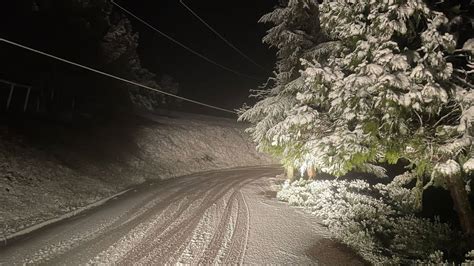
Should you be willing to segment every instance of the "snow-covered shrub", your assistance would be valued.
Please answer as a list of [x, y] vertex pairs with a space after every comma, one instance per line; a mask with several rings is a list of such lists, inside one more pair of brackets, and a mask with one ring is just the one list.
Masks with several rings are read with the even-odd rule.
[[[436, 251], [430, 255], [427, 260], [423, 261], [417, 261], [416, 265], [444, 265], [442, 266], [456, 265], [453, 263], [449, 263], [448, 261], [444, 260], [444, 254], [442, 251], [438, 250]], [[472, 250], [465, 254], [465, 260], [459, 265], [464, 266], [470, 266], [474, 265], [474, 250]]]
[[[428, 260], [420, 261], [422, 260], [417, 260], [416, 265], [439, 265], [446, 266], [455, 265], [454, 263], [450, 263], [446, 260], [444, 260], [444, 252], [443, 252], [439, 250], [431, 254], [427, 259]], [[465, 256], [465, 260], [459, 265], [464, 266], [470, 266], [474, 265], [474, 250], [469, 251]]]
[[334, 236], [355, 249], [367, 260], [373, 263], [405, 263], [412, 262], [418, 259], [425, 259], [438, 250], [445, 250], [455, 234], [448, 225], [439, 221], [416, 217], [413, 213], [415, 212], [415, 198], [410, 190], [404, 188], [395, 181], [387, 185], [378, 184], [374, 186], [363, 180], [328, 180], [308, 181], [300, 180], [292, 183], [288, 181], [282, 185], [281, 191], [276, 195], [279, 200], [286, 201], [293, 205], [303, 207], [320, 218], [324, 225], [326, 225]]
[[419, 260], [418, 259], [416, 265], [434, 265], [432, 264], [439, 265], [446, 265], [447, 263], [443, 261], [444, 256], [444, 252], [437, 250], [428, 256], [427, 260], [423, 261]]
[[138, 107], [146, 110], [153, 111], [160, 107], [161, 106], [162, 96], [155, 92], [150, 91], [143, 88], [137, 88], [133, 87], [128, 90], [130, 91], [129, 92], [130, 98], [133, 104]]
[[464, 265], [474, 265], [474, 250], [471, 250], [470, 252], [466, 254], [465, 258], [466, 258], [463, 264]]

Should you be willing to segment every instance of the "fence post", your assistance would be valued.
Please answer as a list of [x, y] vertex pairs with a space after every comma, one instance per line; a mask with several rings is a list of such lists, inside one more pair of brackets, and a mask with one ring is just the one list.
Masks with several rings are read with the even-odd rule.
[[40, 107], [40, 96], [37, 97], [36, 108], [36, 112], [39, 113]]
[[9, 95], [7, 102], [6, 108], [8, 111], [11, 103], [11, 102], [13, 94], [13, 93], [15, 86], [14, 84], [11, 84]]
[[28, 87], [27, 90], [27, 94], [25, 99], [24, 108], [24, 112], [26, 112], [28, 105], [30, 95], [31, 89], [31, 87]]

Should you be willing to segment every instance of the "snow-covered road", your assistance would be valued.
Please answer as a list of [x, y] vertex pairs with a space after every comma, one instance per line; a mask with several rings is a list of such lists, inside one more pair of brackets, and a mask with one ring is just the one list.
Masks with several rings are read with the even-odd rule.
[[360, 264], [360, 260], [348, 250], [329, 239], [327, 231], [319, 225], [316, 218], [273, 199], [274, 191], [271, 186], [275, 181], [275, 176], [281, 173], [281, 169], [274, 167], [251, 167], [201, 173], [180, 178], [142, 185], [96, 209], [36, 232], [8, 246], [0, 248], [0, 264], [34, 264], [63, 265], [94, 264], [145, 265], [182, 263], [187, 264], [310, 264], [316, 263], [346, 265]]

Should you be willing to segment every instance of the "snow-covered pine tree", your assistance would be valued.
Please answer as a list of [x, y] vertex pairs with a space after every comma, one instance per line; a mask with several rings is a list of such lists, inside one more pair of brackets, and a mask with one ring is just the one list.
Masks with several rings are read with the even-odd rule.
[[[422, 0], [383, 0], [379, 1], [327, 0], [320, 6], [321, 28], [328, 39], [321, 44], [314, 43], [311, 52], [314, 60], [302, 60], [306, 67], [300, 76], [265, 94], [262, 100], [240, 117], [255, 124], [250, 130], [259, 146], [269, 150], [275, 149], [289, 162], [300, 168], [302, 172], [309, 168], [315, 168], [334, 175], [342, 175], [351, 170], [357, 169], [384, 175], [384, 170], [371, 163], [385, 161], [394, 163], [402, 157], [411, 162], [412, 169], [409, 175], [418, 182], [413, 192], [420, 200], [424, 189], [432, 185], [442, 186], [450, 191], [464, 232], [472, 239], [474, 235], [474, 218], [465, 185], [471, 182], [469, 173], [474, 171], [474, 150], [472, 146], [472, 139], [474, 116], [474, 95], [472, 81], [472, 60], [473, 54], [468, 41], [461, 42], [448, 32], [449, 20], [443, 13], [433, 10]], [[464, 63], [451, 63], [450, 58], [459, 56], [458, 52], [463, 52]]]
[[298, 144], [288, 145], [274, 145], [274, 138], [268, 132], [276, 127], [294, 113], [293, 108], [296, 104], [295, 96], [286, 91], [287, 87], [303, 86], [301, 80], [296, 80], [302, 67], [300, 59], [310, 57], [311, 51], [320, 41], [321, 36], [320, 32], [318, 4], [316, 0], [282, 0], [279, 5], [271, 12], [263, 16], [259, 22], [264, 23], [270, 23], [274, 26], [268, 31], [263, 41], [272, 47], [277, 48], [278, 60], [273, 81], [273, 87], [253, 91], [255, 97], [261, 100], [251, 108], [244, 107], [241, 111], [240, 120], [248, 121], [255, 125], [249, 129], [258, 145], [259, 150], [269, 152], [283, 159], [284, 164], [288, 167], [288, 174], [292, 176], [293, 162], [300, 150], [293, 148]]
[[263, 42], [270, 46], [278, 49], [277, 55], [279, 59], [276, 66], [276, 83], [280, 85], [279, 89], [283, 89], [284, 86], [299, 76], [299, 71], [301, 68], [300, 59], [305, 57], [307, 52], [314, 47], [320, 37], [319, 15], [318, 4], [316, 0], [281, 0], [280, 5], [271, 12], [265, 15], [260, 19], [259, 23], [270, 23], [274, 25], [263, 39]]
[[[472, 238], [474, 234], [474, 218], [465, 187], [466, 182], [469, 178], [470, 165], [469, 161], [473, 154], [472, 144], [473, 100], [468, 83], [460, 83], [456, 72], [463, 70], [454, 68], [447, 58], [456, 51], [456, 42], [453, 35], [442, 31], [449, 21], [443, 13], [433, 11], [422, 1], [416, 0], [394, 1], [325, 1], [321, 7], [321, 23], [323, 29], [331, 39], [338, 40], [343, 44], [340, 53], [332, 55], [325, 65], [338, 72], [344, 77], [329, 88], [328, 99], [331, 103], [331, 115], [338, 120], [339, 124], [346, 125], [342, 130], [365, 134], [369, 149], [374, 147], [384, 151], [383, 160], [395, 161], [399, 158], [407, 158], [413, 165], [413, 170], [418, 179], [416, 192], [421, 195], [423, 189], [430, 185], [440, 185], [450, 190], [464, 232]], [[305, 73], [313, 71], [320, 67], [310, 67]], [[430, 181], [423, 179], [428, 175], [432, 177]]]

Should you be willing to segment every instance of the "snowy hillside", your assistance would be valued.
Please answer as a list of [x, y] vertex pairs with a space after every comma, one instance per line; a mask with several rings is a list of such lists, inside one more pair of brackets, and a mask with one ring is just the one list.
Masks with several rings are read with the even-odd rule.
[[175, 114], [171, 116], [149, 116], [148, 119], [138, 118], [139, 122], [127, 126], [105, 125], [91, 132], [75, 129], [74, 134], [64, 129], [58, 130], [57, 135], [36, 130], [32, 135], [40, 139], [40, 144], [29, 137], [17, 137], [17, 132], [10, 128], [0, 128], [0, 228], [0, 237], [6, 237], [22, 229], [56, 217], [110, 196], [131, 186], [150, 180], [165, 179], [197, 172], [242, 166], [265, 165], [275, 163], [270, 158], [256, 152], [255, 147], [244, 132], [245, 125], [237, 123], [230, 119], [181, 114]]

